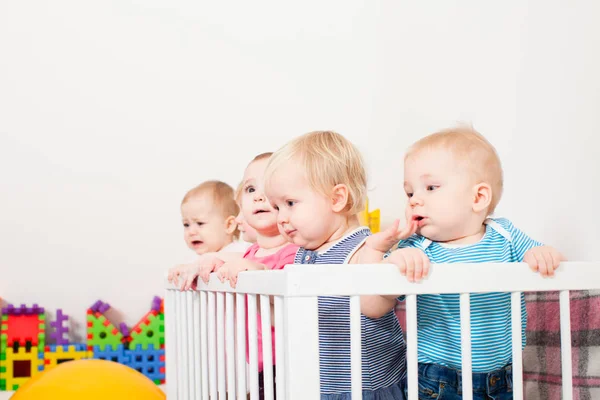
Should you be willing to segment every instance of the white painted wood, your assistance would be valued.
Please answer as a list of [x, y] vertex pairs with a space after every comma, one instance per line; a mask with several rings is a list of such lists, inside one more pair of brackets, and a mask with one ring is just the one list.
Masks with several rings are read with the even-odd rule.
[[471, 329], [470, 306], [470, 293], [462, 293], [460, 296], [460, 315], [461, 333], [462, 367], [462, 382], [463, 400], [473, 400], [472, 375], [472, 363], [471, 340]]
[[571, 342], [570, 302], [570, 293], [567, 289], [560, 292], [559, 296], [560, 308], [561, 346], [562, 385], [562, 400], [573, 400], [572, 379], [572, 365]]
[[225, 353], [225, 315], [224, 292], [217, 292], [216, 297], [217, 315], [216, 313], [217, 339], [217, 352], [218, 396], [219, 400], [226, 400], [226, 376]]
[[183, 320], [185, 319], [183, 315], [183, 305], [184, 301], [182, 293], [176, 291], [176, 316], [177, 320], [176, 324], [177, 336], [177, 379], [178, 395], [177, 399], [184, 399], [184, 376], [187, 372], [185, 368], [184, 351], [184, 343], [185, 339], [183, 329]]
[[193, 303], [192, 307], [193, 325], [193, 347], [192, 358], [194, 365], [194, 389], [195, 395], [194, 399], [200, 399], [202, 386], [201, 381], [201, 350], [200, 319], [200, 293], [196, 291], [192, 292]]
[[167, 289], [165, 295], [165, 357], [167, 398], [172, 399], [177, 399], [177, 345], [176, 324], [177, 318], [175, 311], [176, 291], [171, 289]]
[[415, 294], [406, 295], [406, 310], [407, 344], [407, 354], [406, 356], [407, 372], [408, 400], [418, 400], [418, 347], [417, 326], [417, 298]]
[[248, 312], [248, 335], [249, 357], [249, 378], [250, 400], [259, 400], [258, 362], [257, 326], [257, 296], [253, 294], [247, 294], [248, 304], [247, 303]]
[[[600, 288], [600, 263], [565, 262], [555, 271], [556, 277], [543, 280], [524, 263], [456, 264], [432, 264], [429, 276], [417, 285], [409, 282], [400, 274], [395, 266], [387, 264], [361, 265], [352, 264], [346, 265], [291, 265], [280, 271], [271, 271], [287, 274], [288, 285], [285, 295], [291, 297], [337, 295], [345, 296], [378, 294], [385, 295], [408, 294], [469, 293], [496, 292], [517, 292], [571, 290], [591, 290]], [[456, 279], [457, 276], [468, 276], [470, 279]], [[274, 294], [275, 288], [269, 292], [261, 294]], [[256, 279], [253, 275], [249, 280]]]
[[246, 384], [246, 295], [242, 293], [238, 293], [236, 296], [236, 350], [237, 366], [236, 370], [237, 378], [237, 382], [238, 400], [246, 400], [247, 387]]
[[194, 360], [195, 356], [194, 351], [194, 320], [192, 291], [187, 291], [182, 293], [185, 296], [186, 310], [185, 318], [187, 322], [187, 332], [186, 337], [187, 357], [188, 361], [186, 373], [188, 377], [188, 388], [189, 398], [192, 400], [196, 398], [195, 389], [195, 383], [194, 379], [196, 374], [194, 367]]
[[201, 377], [201, 386], [202, 400], [209, 400], [209, 388], [208, 357], [208, 303], [207, 292], [203, 291], [200, 291], [200, 337]]
[[285, 383], [286, 379], [285, 370], [285, 341], [284, 318], [284, 298], [281, 296], [275, 296], [274, 303], [275, 325], [275, 334], [276, 338], [275, 342], [276, 348], [276, 395], [278, 399], [285, 399]]
[[522, 344], [521, 301], [521, 292], [513, 292], [511, 295], [511, 306], [512, 328], [512, 347], [513, 369], [513, 400], [523, 400], [523, 367]]
[[226, 302], [225, 306], [226, 318], [226, 328], [225, 332], [226, 342], [226, 350], [227, 382], [227, 388], [228, 398], [235, 399], [236, 395], [236, 381], [235, 370], [236, 366], [235, 359], [235, 304], [234, 300], [235, 294], [231, 293], [226, 293]]
[[[320, 398], [319, 355], [318, 326], [318, 297], [307, 297], [305, 298], [285, 298], [284, 303], [285, 335], [286, 379], [286, 400], [311, 400]], [[309, 369], [305, 366], [314, 366]]]
[[182, 361], [183, 359], [182, 366], [182, 386], [183, 389], [182, 394], [182, 400], [186, 400], [190, 399], [189, 358], [189, 340], [187, 304], [186, 292], [180, 293], [181, 303], [181, 311], [182, 319], [181, 323], [182, 329]]
[[208, 323], [208, 360], [209, 382], [209, 391], [211, 400], [216, 400], [218, 391], [217, 382], [217, 357], [216, 328], [216, 294], [213, 292], [207, 292], [208, 302], [208, 309], [207, 313]]
[[272, 345], [271, 320], [271, 316], [270, 297], [267, 295], [260, 295], [260, 307], [262, 335], [263, 367], [264, 391], [264, 400], [273, 400], [274, 396], [273, 383], [273, 363], [272, 359], [273, 355]]
[[362, 400], [362, 356], [361, 351], [362, 347], [361, 342], [361, 321], [360, 300], [360, 296], [352, 296], [350, 299], [350, 320], [351, 342], [351, 364], [352, 400]]

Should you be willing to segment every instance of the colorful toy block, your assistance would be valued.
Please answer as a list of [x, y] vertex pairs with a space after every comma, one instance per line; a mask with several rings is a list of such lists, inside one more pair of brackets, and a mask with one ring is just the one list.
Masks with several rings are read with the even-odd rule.
[[128, 366], [140, 372], [156, 383], [157, 385], [165, 383], [165, 349], [155, 349], [151, 343], [145, 350], [139, 345], [134, 349], [126, 350], [126, 354], [128, 354], [130, 359]]
[[155, 349], [160, 349], [164, 348], [165, 340], [164, 317], [164, 313], [160, 312], [162, 305], [162, 300], [158, 297], [153, 298], [153, 305], [151, 310], [132, 328], [131, 333], [130, 347], [135, 348], [140, 345], [142, 349], [147, 349], [151, 345]]
[[51, 322], [50, 323], [51, 328], [54, 328], [54, 331], [50, 333], [50, 338], [54, 340], [55, 344], [60, 345], [68, 345], [68, 337], [64, 336], [68, 334], [69, 328], [63, 325], [63, 323], [68, 321], [69, 318], [68, 315], [63, 314], [62, 309], [57, 309], [56, 316], [56, 320]]
[[93, 353], [87, 350], [86, 344], [73, 344], [69, 345], [49, 345], [45, 347], [44, 356], [44, 360], [45, 370], [51, 369], [61, 363], [76, 360], [91, 358], [93, 358]]
[[87, 340], [88, 350], [90, 351], [97, 345], [102, 352], [106, 346], [111, 346], [115, 348], [124, 342], [124, 336], [102, 313], [108, 310], [111, 307], [104, 303], [98, 305], [99, 301], [94, 304], [87, 312]]
[[380, 231], [380, 210], [376, 209], [372, 211], [369, 211], [369, 202], [367, 198], [364, 210], [360, 212], [358, 216], [359, 218], [359, 223], [364, 226], [368, 226], [372, 232], [372, 233], [376, 233]]
[[40, 353], [42, 352], [45, 344], [45, 320], [44, 309], [34, 304], [31, 309], [23, 305], [19, 308], [10, 305], [2, 310], [0, 333], [0, 346], [6, 348], [15, 346], [29, 347], [33, 346], [38, 347]]
[[96, 359], [100, 359], [120, 363], [126, 365], [130, 365], [130, 354], [128, 354], [123, 344], [119, 344], [113, 347], [112, 345], [106, 344], [102, 350], [98, 345], [93, 346], [92, 353], [92, 358]]
[[44, 354], [37, 351], [37, 348], [31, 348], [28, 352], [25, 347], [18, 347], [16, 351], [13, 347], [3, 348], [0, 358], [2, 361], [2, 365], [0, 368], [0, 379], [1, 385], [0, 389], [5, 390], [16, 390], [30, 378], [36, 375], [44, 369]]

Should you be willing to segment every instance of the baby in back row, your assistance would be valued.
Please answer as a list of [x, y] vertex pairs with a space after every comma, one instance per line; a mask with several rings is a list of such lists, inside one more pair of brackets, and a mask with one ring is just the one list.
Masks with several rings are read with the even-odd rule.
[[[371, 236], [369, 229], [359, 226], [357, 214], [365, 202], [366, 178], [361, 156], [355, 147], [341, 135], [331, 132], [313, 132], [295, 139], [267, 159], [262, 170], [251, 163], [246, 170], [241, 197], [243, 219], [259, 233], [268, 226], [273, 227], [272, 236], [257, 242], [258, 251], [270, 245], [276, 251], [289, 247], [289, 253], [279, 264], [223, 252], [203, 255], [196, 265], [172, 270], [172, 278], [184, 278], [182, 288], [190, 288], [198, 274], [205, 279], [212, 270], [235, 285], [238, 273], [245, 270], [282, 268], [286, 264], [394, 263], [411, 282], [428, 275], [429, 262], [526, 262], [544, 275], [552, 275], [562, 257], [557, 251], [532, 240], [505, 219], [489, 219], [502, 194], [502, 172], [497, 154], [485, 138], [470, 128], [461, 127], [428, 136], [410, 148], [405, 158], [405, 190], [409, 198], [406, 227], [399, 231], [397, 221], [390, 229]], [[457, 295], [429, 295], [418, 297], [419, 385], [422, 398], [461, 398], [459, 308]], [[405, 346], [400, 327], [393, 311], [398, 296], [366, 296], [361, 299], [362, 325], [363, 399], [403, 399], [405, 395]], [[512, 399], [510, 340], [510, 295], [492, 293], [472, 296], [473, 362], [474, 398]], [[319, 302], [319, 334], [321, 393], [324, 399], [350, 399], [350, 346], [348, 297], [320, 297]], [[243, 196], [256, 206], [245, 210]]]

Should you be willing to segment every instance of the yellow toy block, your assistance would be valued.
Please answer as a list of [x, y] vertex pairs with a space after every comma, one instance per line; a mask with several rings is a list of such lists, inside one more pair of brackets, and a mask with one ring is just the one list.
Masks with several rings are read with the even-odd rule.
[[87, 346], [84, 344], [75, 344], [71, 345], [56, 345], [46, 346], [44, 357], [45, 370], [51, 369], [64, 362], [75, 360], [86, 359], [93, 358], [93, 352], [87, 350]]
[[0, 379], [5, 382], [6, 390], [17, 390], [19, 386], [23, 384], [32, 377], [43, 371], [44, 367], [43, 353], [37, 352], [37, 347], [33, 347], [30, 351], [26, 351], [26, 347], [20, 347], [16, 353], [13, 347], [7, 347], [4, 352], [5, 356], [5, 360], [3, 360], [3, 367], [1, 371]]
[[367, 198], [364, 210], [358, 214], [359, 222], [361, 226], [368, 226], [372, 233], [376, 233], [380, 231], [380, 210], [376, 209], [372, 211], [369, 211], [369, 202]]

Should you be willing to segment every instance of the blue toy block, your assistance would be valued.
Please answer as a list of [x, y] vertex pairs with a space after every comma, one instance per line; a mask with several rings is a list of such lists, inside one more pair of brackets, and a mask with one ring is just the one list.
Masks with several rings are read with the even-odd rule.
[[126, 353], [129, 357], [130, 361], [127, 365], [143, 374], [155, 382], [163, 383], [165, 379], [165, 349], [154, 349], [154, 345], [150, 344], [147, 349], [143, 349], [141, 345], [137, 345], [135, 349], [126, 350]]
[[111, 361], [119, 363], [126, 365], [130, 365], [130, 356], [124, 346], [125, 345], [119, 344], [116, 349], [112, 346], [106, 345], [104, 350], [100, 350], [99, 345], [93, 346], [93, 358]]

